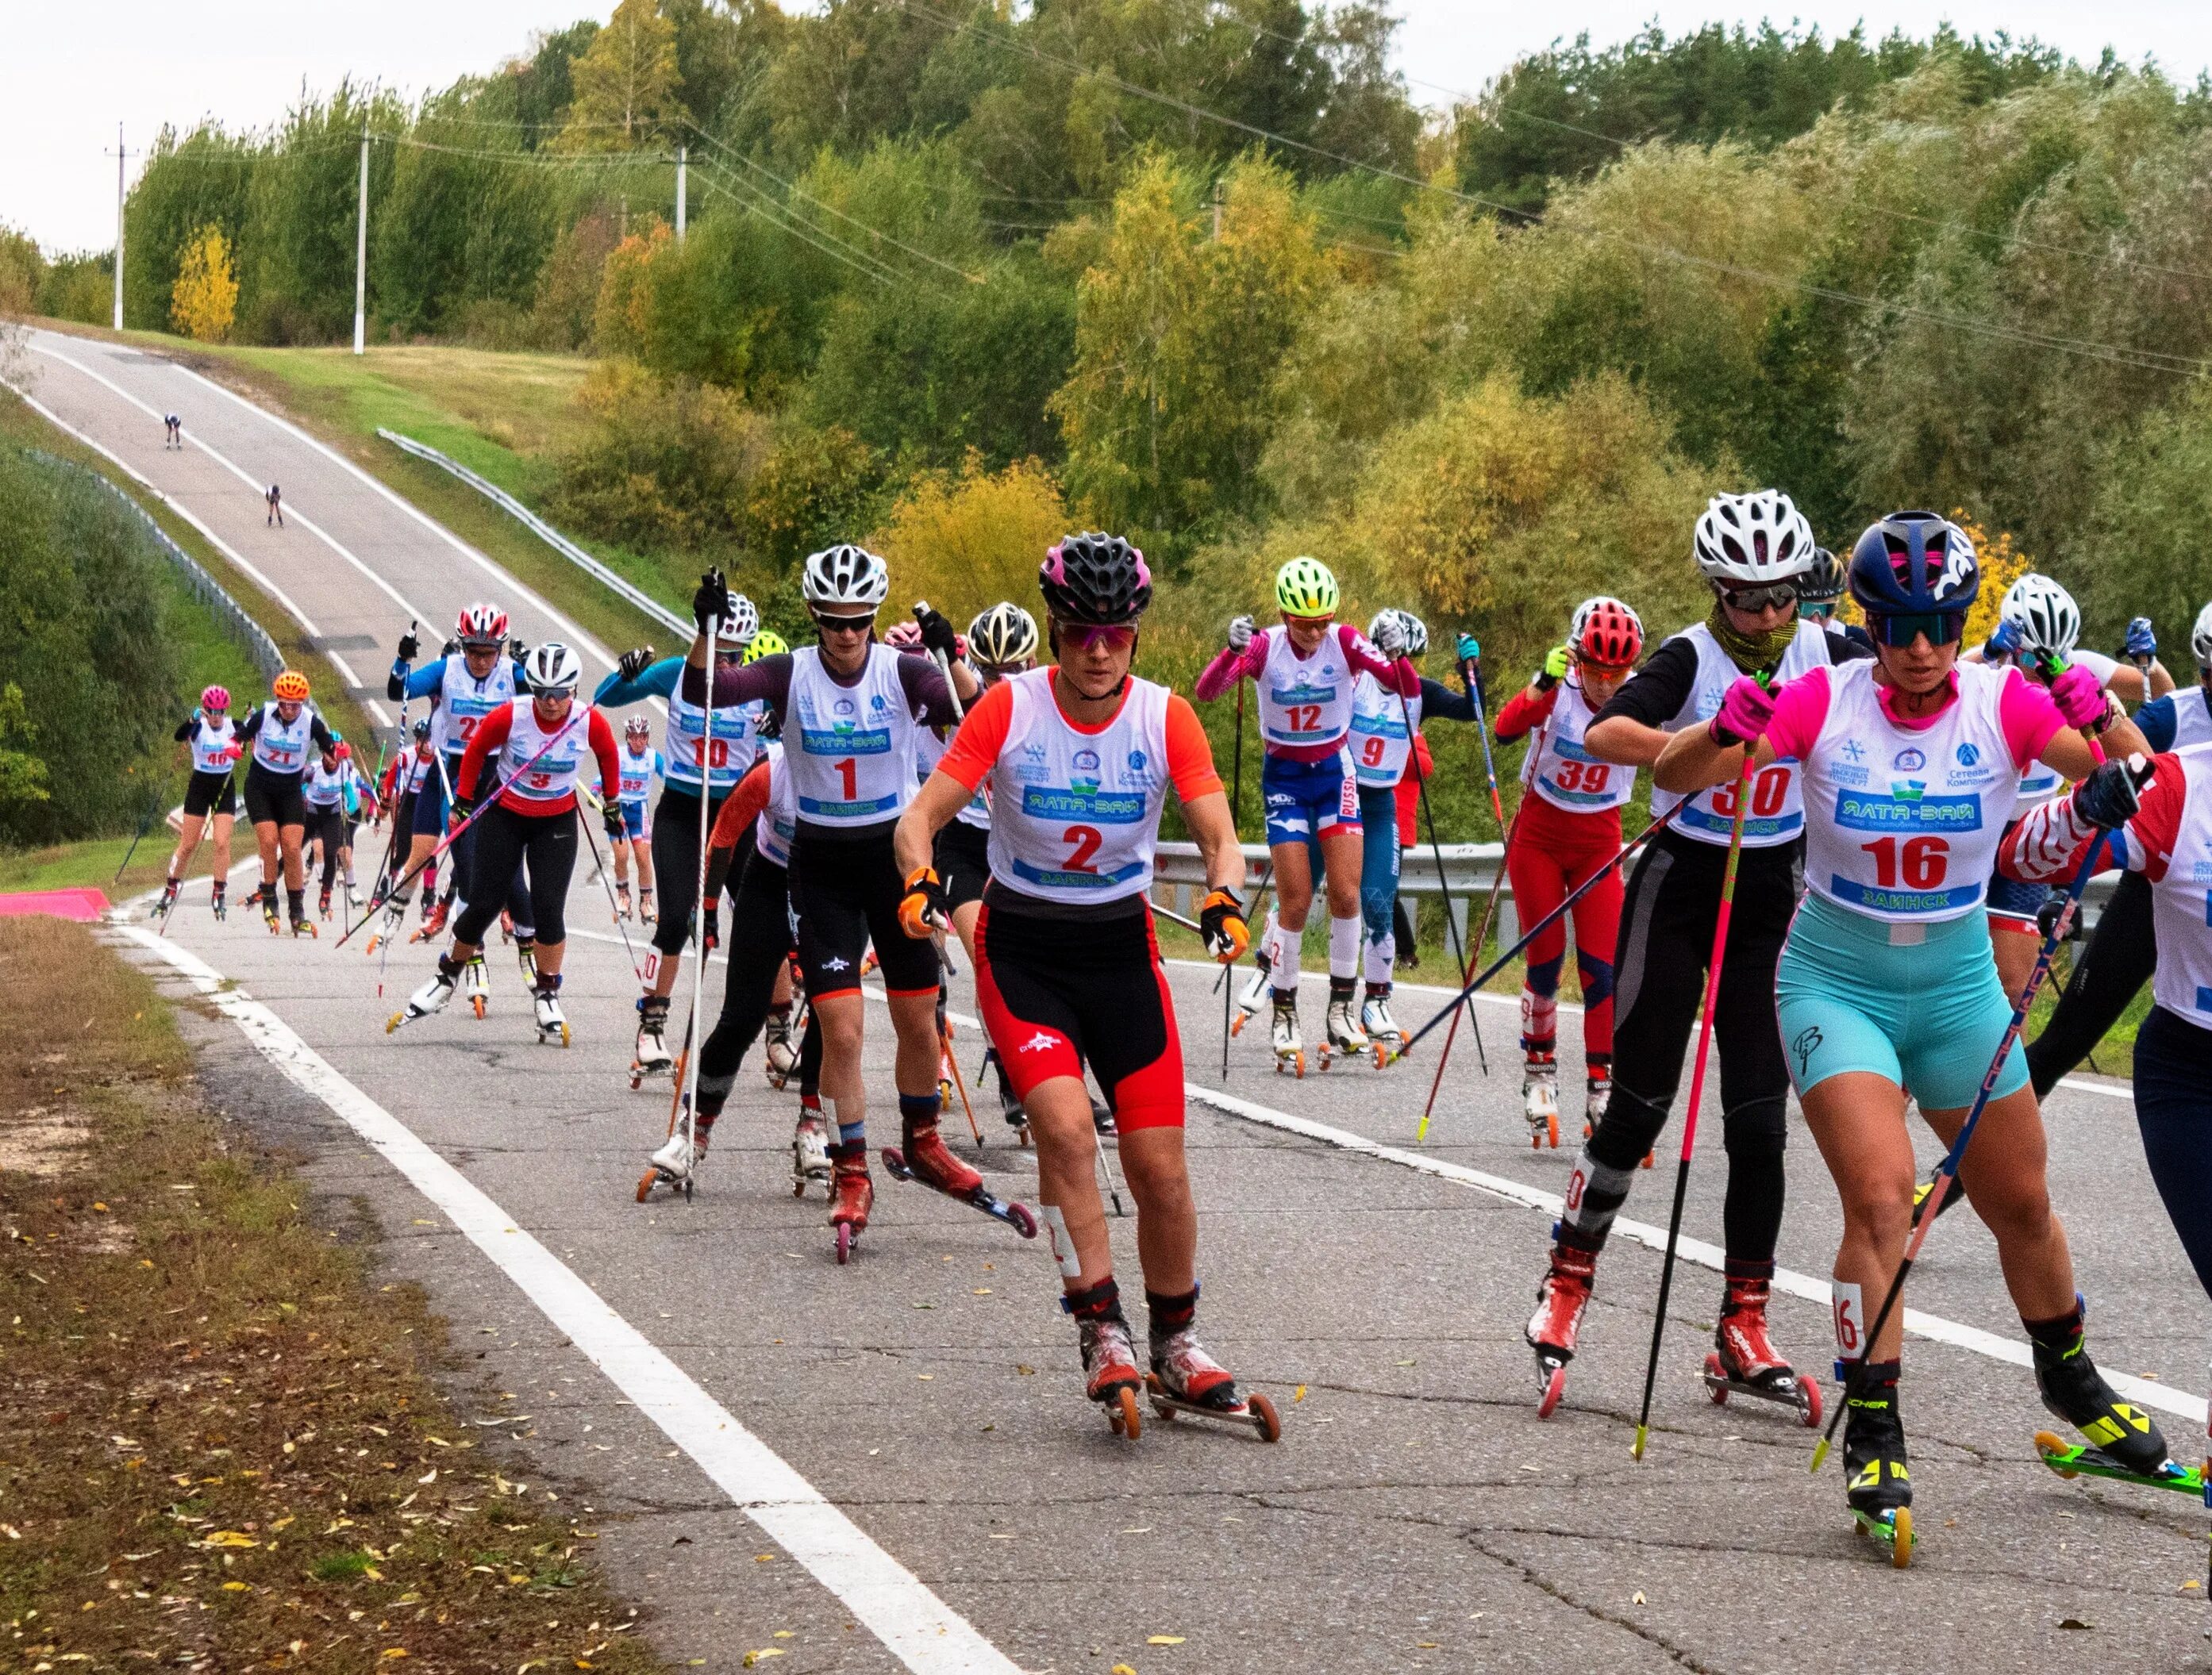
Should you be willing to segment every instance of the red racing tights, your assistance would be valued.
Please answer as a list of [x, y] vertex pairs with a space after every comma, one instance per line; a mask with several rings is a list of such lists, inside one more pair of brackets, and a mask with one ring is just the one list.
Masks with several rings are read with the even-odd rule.
[[[1584, 1058], [1592, 1074], [1601, 1073], [1610, 1066], [1613, 1041], [1614, 957], [1624, 890], [1619, 871], [1613, 866], [1623, 842], [1620, 811], [1566, 812], [1533, 791], [1525, 792], [1506, 865], [1517, 914], [1524, 931], [1559, 907], [1570, 892], [1602, 867], [1607, 876], [1582, 896], [1571, 912], [1583, 1005]], [[1522, 1000], [1523, 1053], [1550, 1055], [1556, 1050], [1556, 998], [1565, 952], [1565, 916], [1540, 933], [1524, 953], [1527, 970]]]

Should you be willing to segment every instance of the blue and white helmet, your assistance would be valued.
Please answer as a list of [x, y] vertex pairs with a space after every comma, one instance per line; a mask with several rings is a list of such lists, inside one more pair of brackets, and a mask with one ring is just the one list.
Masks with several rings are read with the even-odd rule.
[[1979, 564], [1971, 541], [1956, 525], [1931, 512], [1909, 511], [1893, 513], [1869, 526], [1854, 546], [1848, 577], [1850, 595], [1868, 613], [1884, 616], [1966, 612], [1978, 595]]

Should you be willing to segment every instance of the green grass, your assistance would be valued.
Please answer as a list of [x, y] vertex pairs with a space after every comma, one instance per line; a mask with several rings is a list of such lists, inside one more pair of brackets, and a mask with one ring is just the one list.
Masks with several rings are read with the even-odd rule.
[[[0, 893], [41, 891], [90, 886], [106, 890], [112, 901], [161, 884], [175, 838], [157, 816], [118, 883], [116, 874], [132, 843], [130, 834], [29, 849], [0, 849]], [[251, 832], [242, 840], [234, 836], [234, 858], [251, 849]], [[196, 866], [204, 871], [204, 863], [196, 856]]]

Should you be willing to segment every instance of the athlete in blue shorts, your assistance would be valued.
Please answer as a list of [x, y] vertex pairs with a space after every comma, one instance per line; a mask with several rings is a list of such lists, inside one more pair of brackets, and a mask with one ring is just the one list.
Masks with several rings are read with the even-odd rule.
[[629, 871], [635, 861], [640, 894], [639, 900], [646, 923], [653, 923], [654, 887], [647, 831], [647, 797], [653, 777], [665, 775], [663, 760], [653, 746], [650, 719], [641, 714], [629, 717], [625, 725], [623, 747], [617, 757], [621, 775], [616, 792], [622, 834], [611, 841], [618, 916], [627, 920], [633, 912]]

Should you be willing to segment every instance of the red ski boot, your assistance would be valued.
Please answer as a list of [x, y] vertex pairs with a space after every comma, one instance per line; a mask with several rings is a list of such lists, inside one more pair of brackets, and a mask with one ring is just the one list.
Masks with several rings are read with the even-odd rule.
[[1265, 1441], [1274, 1442], [1280, 1435], [1280, 1421], [1270, 1399], [1256, 1391], [1240, 1396], [1231, 1374], [1212, 1359], [1198, 1340], [1194, 1329], [1187, 1326], [1176, 1331], [1152, 1338], [1150, 1350], [1152, 1371], [1146, 1381], [1152, 1405], [1162, 1418], [1174, 1419], [1178, 1414], [1249, 1426]]
[[855, 1240], [866, 1227], [874, 1197], [872, 1181], [868, 1172], [864, 1143], [832, 1146], [831, 1208], [828, 1220], [835, 1231], [836, 1259], [841, 1265], [848, 1262]]
[[919, 1182], [1009, 1224], [1024, 1239], [1035, 1238], [1037, 1225], [1033, 1213], [1022, 1202], [1002, 1200], [988, 1190], [979, 1173], [957, 1158], [944, 1144], [936, 1121], [910, 1121], [905, 1125], [902, 1148], [884, 1148], [882, 1155], [886, 1168], [896, 1179]]
[[1768, 1334], [1766, 1315], [1773, 1262], [1754, 1263], [1730, 1259], [1726, 1265], [1726, 1293], [1716, 1331], [1716, 1351], [1707, 1356], [1702, 1379], [1713, 1403], [1722, 1405], [1735, 1393], [1792, 1408], [1807, 1428], [1818, 1428], [1822, 1417], [1821, 1395], [1816, 1380], [1797, 1374], [1776, 1350]]
[[1136, 1366], [1129, 1330], [1124, 1320], [1117, 1317], [1078, 1317], [1079, 1338], [1086, 1380], [1086, 1396], [1105, 1410], [1112, 1431], [1134, 1440], [1142, 1428], [1136, 1395], [1143, 1381]]
[[1523, 1332], [1535, 1355], [1541, 1387], [1537, 1417], [1548, 1417], [1562, 1399], [1566, 1366], [1575, 1355], [1580, 1323], [1593, 1290], [1596, 1252], [1554, 1241], [1547, 1277], [1540, 1287], [1538, 1306]]

